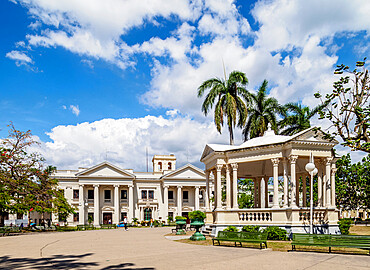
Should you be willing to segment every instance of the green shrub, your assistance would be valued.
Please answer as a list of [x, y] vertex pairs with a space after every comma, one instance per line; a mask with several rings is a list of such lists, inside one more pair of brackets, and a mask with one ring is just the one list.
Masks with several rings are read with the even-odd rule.
[[353, 220], [349, 218], [343, 218], [338, 221], [339, 228], [342, 235], [343, 234], [345, 235], [349, 234], [349, 230], [353, 223]]
[[234, 226], [228, 226], [228, 227], [223, 230], [223, 231], [232, 232], [238, 232], [238, 229]]
[[173, 217], [171, 216], [170, 215], [167, 219], [168, 224], [169, 223], [172, 223], [173, 221]]
[[268, 233], [267, 238], [269, 240], [283, 240], [283, 241], [287, 240], [287, 232], [285, 229], [281, 229], [281, 228], [274, 226], [270, 226], [272, 227], [268, 227], [262, 231]]
[[192, 220], [196, 219], [203, 220], [207, 217], [206, 216], [204, 212], [197, 210], [195, 211], [193, 211], [189, 213], [189, 218]]
[[187, 220], [187, 217], [180, 216], [176, 216], [175, 219], [176, 220]]
[[259, 232], [260, 228], [260, 226], [246, 225], [247, 226], [243, 226], [242, 229], [243, 232]]

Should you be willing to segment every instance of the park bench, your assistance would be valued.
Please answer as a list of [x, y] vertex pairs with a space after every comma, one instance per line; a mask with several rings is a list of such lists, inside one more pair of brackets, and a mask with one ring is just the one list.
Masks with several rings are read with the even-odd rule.
[[342, 247], [357, 248], [369, 250], [369, 256], [370, 254], [370, 236], [358, 235], [328, 235], [306, 234], [293, 234], [293, 239], [291, 244], [292, 246], [292, 250], [296, 250], [296, 245], [307, 246], [319, 246], [328, 247], [330, 253], [332, 247]]
[[96, 228], [92, 225], [77, 225], [77, 230], [93, 230]]
[[172, 231], [172, 233], [177, 233], [178, 230], [183, 229], [186, 233], [187, 229], [187, 226], [181, 225], [176, 225], [176, 228], [174, 228], [170, 231]]
[[117, 228], [116, 224], [101, 224], [101, 229], [116, 229]]
[[10, 236], [8, 235], [15, 233], [19, 233], [21, 232], [21, 228], [19, 227], [13, 226], [15, 227], [4, 226], [6, 227], [0, 227], [0, 234], [2, 234], [2, 236], [6, 236], [6, 235]]
[[214, 246], [216, 240], [220, 246], [220, 241], [224, 241], [235, 242], [235, 247], [239, 242], [241, 247], [242, 246], [242, 242], [255, 243], [259, 243], [260, 245], [261, 250], [263, 246], [263, 243], [267, 249], [267, 233], [259, 232], [235, 232], [219, 231], [217, 237], [213, 237], [212, 240]]

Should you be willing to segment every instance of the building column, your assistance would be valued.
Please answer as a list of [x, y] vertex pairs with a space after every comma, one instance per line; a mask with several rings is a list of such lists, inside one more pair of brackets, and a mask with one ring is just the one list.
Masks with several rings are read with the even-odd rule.
[[99, 194], [99, 185], [93, 185], [94, 187], [94, 226], [100, 226], [100, 210], [99, 199], [100, 201]]
[[323, 172], [322, 168], [323, 164], [322, 160], [320, 159], [318, 163], [318, 200], [317, 205], [318, 207], [322, 207], [323, 205], [323, 188]]
[[206, 188], [204, 196], [205, 195], [204, 201], [205, 200], [206, 211], [210, 211], [210, 199], [209, 201], [210, 197], [209, 192], [210, 187], [209, 182], [210, 175], [210, 171], [206, 171]]
[[222, 193], [221, 176], [221, 172], [223, 165], [219, 164], [217, 164], [216, 167], [216, 202], [216, 210], [220, 210], [222, 207]]
[[177, 186], [177, 208], [178, 216], [182, 216], [182, 186]]
[[119, 189], [119, 185], [114, 185], [114, 209], [113, 224], [118, 224], [120, 221], [120, 211], [121, 207], [120, 206]]
[[273, 166], [273, 207], [271, 208], [279, 208], [278, 188], [278, 172], [279, 158], [274, 158], [272, 159], [271, 159]]
[[128, 204], [129, 209], [128, 214], [128, 222], [132, 222], [132, 220], [134, 217], [134, 198], [133, 191], [134, 185], [128, 185], [129, 189]]
[[284, 185], [283, 204], [283, 208], [287, 208], [288, 206], [288, 175], [287, 160], [285, 157], [283, 160], [283, 173]]
[[232, 201], [233, 199], [232, 207], [233, 209], [237, 209], [239, 208], [238, 203], [238, 181], [237, 172], [238, 164], [236, 163], [232, 163], [231, 165], [233, 172], [232, 177], [233, 175], [232, 186]]
[[164, 185], [164, 197], [163, 201], [164, 213], [164, 221], [166, 221], [167, 223], [168, 213], [168, 188], [170, 188], [166, 185]]
[[200, 203], [199, 198], [199, 191], [200, 187], [199, 186], [195, 186], [195, 191], [194, 195], [195, 199], [195, 210], [199, 210], [200, 206], [199, 208]]
[[302, 179], [303, 183], [302, 188], [303, 191], [301, 192], [303, 193], [302, 200], [303, 200], [302, 205], [303, 207], [307, 207], [307, 178], [305, 174], [302, 174]]
[[295, 155], [291, 155], [289, 158], [291, 166], [291, 202], [290, 204], [292, 208], [297, 208], [296, 199], [296, 187], [297, 183], [296, 178], [296, 162], [298, 158], [299, 157]]
[[299, 192], [300, 185], [300, 181], [301, 175], [299, 174], [297, 174], [296, 179], [296, 186], [295, 184], [296, 190], [296, 204], [298, 207], [301, 206], [300, 203], [300, 190]]
[[267, 208], [265, 201], [265, 191], [266, 193], [265, 186], [265, 180], [262, 176], [260, 183], [260, 195], [261, 199], [260, 197], [261, 202], [260, 207], [263, 208]]
[[331, 162], [333, 158], [331, 157], [326, 159], [326, 171], [325, 175], [326, 189], [326, 197], [325, 195], [326, 202], [325, 207], [330, 207], [331, 205], [331, 188], [330, 184], [331, 170]]
[[79, 186], [79, 224], [81, 225], [85, 225], [85, 208], [84, 191], [84, 186], [85, 185], [81, 184]]
[[336, 198], [335, 181], [335, 175], [337, 170], [336, 167], [335, 163], [332, 164], [331, 177], [331, 206], [335, 208], [336, 206]]
[[227, 163], [225, 168], [226, 170], [226, 209], [231, 209], [232, 204], [231, 195], [231, 182], [230, 173], [230, 169], [228, 164]]

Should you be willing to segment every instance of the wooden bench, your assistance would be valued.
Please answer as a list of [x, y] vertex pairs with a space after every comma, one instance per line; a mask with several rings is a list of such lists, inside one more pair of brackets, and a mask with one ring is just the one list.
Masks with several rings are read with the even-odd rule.
[[220, 241], [225, 241], [234, 242], [236, 247], [236, 243], [240, 243], [240, 246], [242, 246], [242, 242], [255, 243], [259, 243], [260, 245], [261, 250], [263, 246], [264, 243], [266, 249], [267, 247], [267, 233], [259, 232], [233, 232], [219, 231], [217, 237], [213, 237], [212, 240], [214, 246], [216, 240], [220, 246]]
[[93, 230], [96, 228], [92, 225], [77, 225], [77, 230]]
[[116, 224], [101, 224], [101, 229], [116, 229], [117, 228]]
[[5, 235], [9, 236], [11, 234], [15, 233], [19, 233], [21, 232], [21, 228], [19, 227], [15, 227], [17, 226], [11, 227], [7, 226], [5, 227], [0, 227], [0, 234], [2, 234], [2, 236], [7, 236]]
[[309, 246], [321, 246], [328, 247], [330, 253], [332, 247], [342, 247], [357, 248], [369, 250], [369, 256], [370, 254], [370, 236], [358, 235], [329, 235], [307, 234], [293, 234], [293, 240], [291, 244], [292, 246], [292, 250], [296, 250], [296, 245]]

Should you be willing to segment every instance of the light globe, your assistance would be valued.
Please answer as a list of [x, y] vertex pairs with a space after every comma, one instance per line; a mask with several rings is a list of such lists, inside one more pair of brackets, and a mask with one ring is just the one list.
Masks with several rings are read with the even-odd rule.
[[316, 168], [314, 168], [314, 170], [312, 172], [313, 175], [316, 175], [318, 173], [318, 169]]
[[315, 165], [314, 164], [310, 162], [311, 163], [307, 163], [305, 167], [306, 171], [310, 172], [310, 173], [315, 169]]

